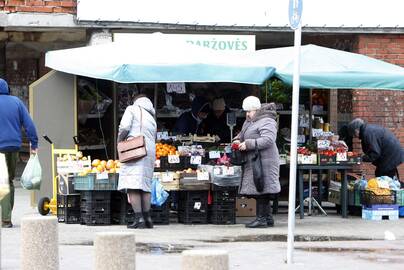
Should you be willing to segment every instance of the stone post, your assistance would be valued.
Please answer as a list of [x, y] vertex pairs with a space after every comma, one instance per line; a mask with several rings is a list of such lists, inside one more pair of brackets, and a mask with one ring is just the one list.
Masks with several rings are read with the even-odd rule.
[[54, 216], [31, 216], [22, 218], [21, 223], [21, 270], [55, 270], [59, 269], [58, 234], [58, 219]]
[[94, 243], [95, 253], [95, 269], [100, 270], [132, 270], [136, 269], [136, 247], [135, 234], [128, 232], [107, 232], [103, 233], [97, 233], [95, 239]]
[[228, 252], [223, 250], [190, 250], [182, 252], [182, 270], [229, 270], [229, 261]]

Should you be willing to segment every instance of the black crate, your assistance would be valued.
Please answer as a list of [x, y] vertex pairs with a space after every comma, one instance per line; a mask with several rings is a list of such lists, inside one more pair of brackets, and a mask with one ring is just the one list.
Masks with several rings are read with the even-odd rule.
[[214, 184], [211, 185], [211, 190], [214, 191], [235, 191], [237, 192], [239, 187], [237, 186], [221, 186]]
[[74, 195], [58, 195], [57, 198], [57, 214], [58, 222], [61, 222], [69, 224], [80, 224], [80, 216], [81, 218], [80, 209], [80, 195], [76, 194]]
[[111, 201], [111, 191], [81, 191], [80, 193], [81, 199], [81, 203], [86, 202], [98, 202]]
[[231, 210], [213, 211], [211, 211], [209, 213], [209, 223], [214, 224], [218, 224], [222, 225], [229, 224], [235, 224], [236, 222], [236, 214], [235, 209]]
[[210, 205], [209, 206], [209, 211], [227, 211], [234, 210], [235, 212], [236, 206], [236, 202], [224, 202], [220, 203], [214, 203]]
[[168, 225], [169, 223], [170, 209], [169, 204], [170, 206], [170, 202], [168, 198], [167, 200], [163, 205], [159, 206], [152, 205], [151, 210], [151, 217], [153, 221], [153, 223], [157, 224]]
[[178, 199], [179, 197], [179, 204], [192, 203], [198, 201], [207, 202], [208, 198], [208, 191], [206, 190], [201, 190], [197, 191], [191, 190], [193, 191], [180, 191], [179, 194]]
[[131, 205], [128, 203], [127, 198], [127, 194], [116, 191], [112, 192], [111, 199], [111, 217], [112, 221], [110, 221], [114, 224], [126, 225], [128, 223], [127, 220], [127, 213], [128, 211], [132, 211], [133, 213]]
[[212, 202], [215, 203], [229, 202], [233, 202], [235, 203], [237, 195], [237, 192], [234, 188], [233, 190], [229, 189], [227, 190], [219, 190], [213, 191], [211, 192], [212, 198]]
[[111, 217], [110, 213], [103, 213], [89, 214], [85, 212], [82, 211], [81, 214], [81, 224], [90, 226], [109, 225], [111, 224]]
[[207, 212], [208, 211], [202, 212], [197, 212], [179, 211], [178, 214], [178, 221], [179, 223], [188, 224], [207, 224], [208, 219]]
[[362, 192], [361, 190], [360, 200], [362, 205], [366, 205], [385, 204], [395, 204], [396, 200], [396, 193], [392, 190], [390, 195], [377, 195], [371, 191], [369, 190], [363, 190]]

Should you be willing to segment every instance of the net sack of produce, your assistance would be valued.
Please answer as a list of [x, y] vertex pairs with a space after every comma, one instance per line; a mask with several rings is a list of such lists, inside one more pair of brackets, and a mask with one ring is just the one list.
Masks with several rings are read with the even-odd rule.
[[29, 190], [40, 189], [41, 182], [42, 176], [42, 171], [38, 156], [36, 153], [35, 155], [31, 155], [29, 159], [21, 177], [21, 184], [23, 188]]

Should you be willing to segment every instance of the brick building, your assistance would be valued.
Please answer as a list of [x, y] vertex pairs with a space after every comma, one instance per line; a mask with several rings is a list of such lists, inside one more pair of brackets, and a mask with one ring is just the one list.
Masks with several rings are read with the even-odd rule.
[[[169, 1], [171, 6], [161, 2], [161, 8], [153, 8], [152, 1], [144, 7], [136, 6], [136, 1], [117, 0], [113, 1], [64, 0], [60, 1], [2, 0], [0, 4], [0, 76], [7, 79], [13, 93], [27, 102], [28, 96], [28, 85], [49, 71], [44, 66], [44, 53], [50, 50], [82, 46], [88, 44], [93, 33], [105, 30], [109, 33], [125, 32], [149, 33], [158, 31], [166, 33], [205, 34], [252, 34], [256, 36], [256, 49], [293, 45], [293, 34], [284, 18], [279, 15], [286, 13], [287, 5], [278, 1], [269, 1], [264, 7], [260, 1], [254, 0], [247, 6], [237, 5], [230, 7], [223, 6], [212, 1], [204, 1], [213, 6], [209, 9], [202, 5], [193, 7], [179, 5], [179, 1]], [[368, 55], [404, 67], [404, 22], [399, 11], [404, 9], [389, 4], [392, 0], [386, 0], [383, 14], [390, 14], [381, 19], [379, 7], [370, 4], [360, 17], [347, 7], [354, 9], [356, 4], [345, 0], [338, 3], [323, 3], [329, 5], [326, 10], [338, 14], [342, 9], [345, 13], [329, 23], [322, 14], [313, 14], [310, 2], [305, 3], [307, 24], [303, 23], [303, 31], [302, 44], [310, 43]], [[404, 92], [394, 91], [362, 91], [352, 90], [349, 94], [332, 91], [330, 97], [332, 115], [330, 120], [337, 123], [341, 117], [346, 121], [355, 117], [361, 117], [371, 123], [379, 124], [392, 129], [404, 146]], [[342, 102], [342, 96], [352, 97], [351, 110], [340, 112], [338, 102]], [[230, 21], [252, 12], [257, 14], [244, 22]], [[372, 167], [364, 167], [368, 176], [373, 174]], [[404, 166], [400, 166], [400, 175], [404, 175]], [[219, 16], [226, 12], [235, 16]], [[326, 8], [322, 4], [318, 4], [317, 9]], [[171, 13], [165, 11], [169, 8], [173, 8]], [[324, 19], [328, 23], [320, 23]]]

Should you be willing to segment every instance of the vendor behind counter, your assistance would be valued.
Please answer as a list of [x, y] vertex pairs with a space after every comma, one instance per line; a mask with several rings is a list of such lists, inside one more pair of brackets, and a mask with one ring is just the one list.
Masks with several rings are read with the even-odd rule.
[[224, 98], [218, 98], [213, 101], [212, 106], [212, 112], [208, 116], [206, 120], [206, 133], [212, 135], [216, 135], [220, 137], [220, 143], [229, 143], [231, 139], [230, 136], [230, 130], [227, 124], [227, 115], [230, 111], [225, 102]]
[[183, 113], [178, 119], [173, 130], [177, 134], [193, 134], [202, 135], [206, 134], [204, 126], [206, 125], [205, 121], [210, 111], [210, 107], [209, 103], [206, 98], [198, 96], [194, 98], [191, 106], [191, 110]]

